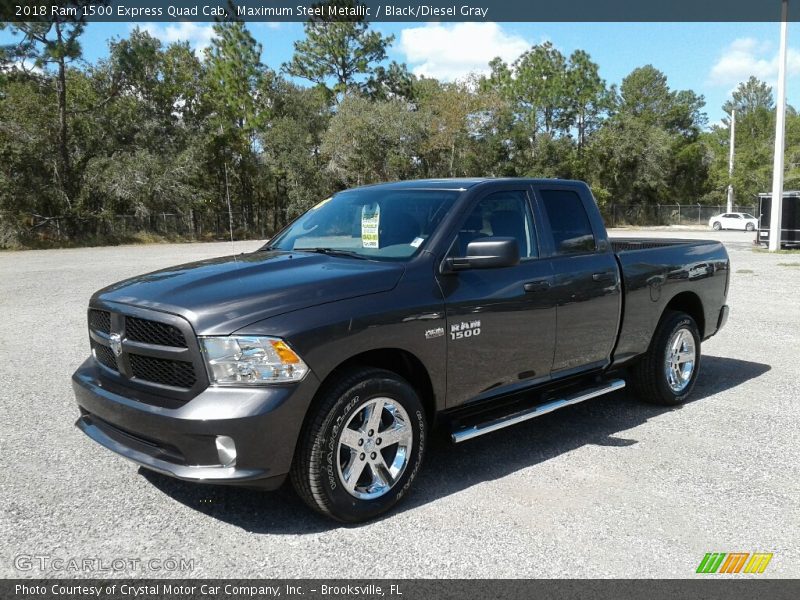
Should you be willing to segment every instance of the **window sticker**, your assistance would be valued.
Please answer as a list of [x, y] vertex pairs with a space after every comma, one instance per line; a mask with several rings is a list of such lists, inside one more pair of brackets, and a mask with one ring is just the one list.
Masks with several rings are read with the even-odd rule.
[[423, 243], [424, 239], [420, 237], [416, 237], [410, 244], [412, 247], [417, 248]]
[[361, 227], [362, 248], [379, 248], [380, 206], [376, 203], [369, 205], [362, 206]]

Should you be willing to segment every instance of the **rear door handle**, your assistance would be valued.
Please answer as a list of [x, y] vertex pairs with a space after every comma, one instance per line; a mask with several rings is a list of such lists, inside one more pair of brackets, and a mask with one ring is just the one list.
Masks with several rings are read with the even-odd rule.
[[600, 273], [594, 273], [592, 276], [592, 280], [596, 282], [605, 282], [614, 280], [614, 274], [611, 272], [602, 272]]
[[524, 284], [524, 288], [525, 292], [529, 293], [543, 291], [550, 287], [550, 282], [546, 280], [540, 280], [536, 281], [528, 282]]

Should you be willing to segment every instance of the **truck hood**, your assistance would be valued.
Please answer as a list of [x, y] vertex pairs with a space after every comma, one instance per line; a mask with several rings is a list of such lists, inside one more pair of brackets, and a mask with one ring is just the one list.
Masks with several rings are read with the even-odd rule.
[[321, 304], [390, 290], [397, 284], [404, 271], [403, 265], [310, 253], [277, 251], [259, 251], [252, 253], [206, 260], [165, 269], [118, 282], [99, 291], [93, 296], [92, 301], [122, 303], [177, 314], [189, 320], [198, 335], [228, 335], [254, 322], [288, 312]]

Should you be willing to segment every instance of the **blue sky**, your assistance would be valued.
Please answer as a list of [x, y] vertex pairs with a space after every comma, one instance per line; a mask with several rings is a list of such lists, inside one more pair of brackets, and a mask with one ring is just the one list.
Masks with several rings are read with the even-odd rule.
[[[723, 117], [721, 106], [739, 82], [754, 74], [774, 86], [777, 78], [777, 58], [780, 24], [774, 23], [376, 23], [373, 28], [397, 36], [389, 53], [391, 59], [407, 63], [414, 72], [447, 80], [462, 77], [468, 72], [484, 69], [491, 58], [498, 55], [510, 61], [531, 45], [549, 40], [566, 55], [577, 49], [586, 50], [599, 65], [601, 76], [609, 83], [619, 83], [634, 68], [651, 63], [666, 74], [672, 89], [691, 89], [705, 96], [710, 125]], [[263, 62], [276, 69], [291, 57], [293, 41], [303, 36], [302, 23], [250, 23], [250, 30], [263, 46]], [[147, 23], [141, 25], [165, 41], [188, 39], [196, 49], [208, 45], [212, 26], [206, 23]], [[126, 36], [135, 23], [90, 23], [82, 42], [85, 55], [90, 62], [106, 55], [110, 37]], [[787, 97], [790, 104], [800, 105], [800, 41], [798, 24], [790, 23]], [[10, 33], [0, 32], [0, 43], [9, 43]]]

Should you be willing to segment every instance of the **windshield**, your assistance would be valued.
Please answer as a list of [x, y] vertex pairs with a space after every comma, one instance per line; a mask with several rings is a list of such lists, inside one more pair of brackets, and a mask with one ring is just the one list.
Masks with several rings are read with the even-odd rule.
[[744, 218], [749, 219], [754, 219], [756, 218], [752, 215], [748, 213], [745, 213], [743, 214]]
[[382, 260], [404, 260], [419, 252], [452, 205], [460, 192], [450, 190], [388, 189], [377, 187], [345, 191], [321, 202], [304, 214], [271, 241], [267, 247], [271, 249], [324, 252], [330, 254]]

